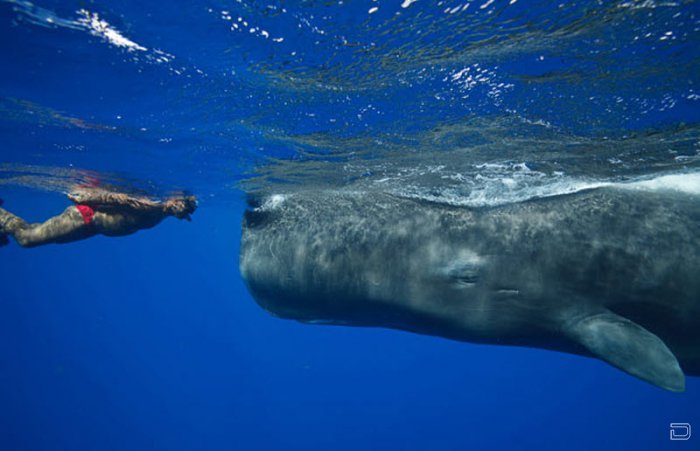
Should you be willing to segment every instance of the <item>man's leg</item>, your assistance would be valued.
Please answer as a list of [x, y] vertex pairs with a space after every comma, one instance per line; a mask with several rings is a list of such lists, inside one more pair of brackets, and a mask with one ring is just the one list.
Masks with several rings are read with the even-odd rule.
[[15, 231], [27, 226], [27, 223], [20, 218], [9, 212], [1, 208], [0, 209], [0, 235], [14, 234], [14, 230]]
[[85, 225], [82, 215], [78, 211], [74, 205], [66, 209], [63, 213], [39, 224], [29, 224], [20, 218], [0, 208], [0, 233], [11, 234], [22, 247], [31, 247], [51, 243], [64, 243], [79, 240], [93, 235], [89, 226]]

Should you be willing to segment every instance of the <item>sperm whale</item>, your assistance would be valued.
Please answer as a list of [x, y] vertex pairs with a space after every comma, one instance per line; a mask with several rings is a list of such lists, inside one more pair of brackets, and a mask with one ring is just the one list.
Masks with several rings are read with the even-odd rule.
[[634, 376], [670, 391], [684, 391], [686, 374], [700, 376], [700, 203], [697, 193], [675, 189], [658, 189], [652, 184], [633, 186], [603, 186], [574, 193], [487, 208], [459, 207], [378, 192], [336, 191], [299, 192], [255, 198], [244, 216], [239, 269], [254, 299], [273, 315], [306, 322], [392, 328], [468, 342], [536, 347], [596, 357]]

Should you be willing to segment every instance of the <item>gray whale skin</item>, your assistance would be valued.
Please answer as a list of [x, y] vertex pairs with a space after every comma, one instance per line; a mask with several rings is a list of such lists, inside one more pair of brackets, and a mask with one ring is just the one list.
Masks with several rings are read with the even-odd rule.
[[324, 191], [271, 196], [252, 200], [244, 216], [239, 267], [254, 300], [273, 315], [305, 322], [393, 328], [468, 342], [537, 347], [595, 357], [641, 379], [673, 392], [685, 390], [685, 374], [700, 376], [700, 205], [697, 196], [681, 192], [605, 187], [496, 207], [471, 209], [371, 192]]

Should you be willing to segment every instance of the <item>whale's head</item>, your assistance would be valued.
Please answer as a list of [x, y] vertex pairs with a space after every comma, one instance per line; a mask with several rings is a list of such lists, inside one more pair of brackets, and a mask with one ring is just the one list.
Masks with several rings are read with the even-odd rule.
[[248, 196], [248, 207], [243, 218], [239, 265], [241, 274], [256, 302], [272, 315], [280, 317], [305, 321], [312, 321], [327, 316], [322, 310], [326, 303], [318, 294], [313, 285], [317, 279], [308, 244], [309, 236], [308, 229], [297, 223], [299, 205], [287, 206], [288, 195], [273, 195], [269, 196]]
[[297, 195], [292, 194], [249, 198], [249, 207], [243, 218], [240, 260], [240, 271], [255, 301], [273, 315], [305, 321], [320, 321], [392, 324], [396, 321], [389, 316], [401, 317], [399, 310], [426, 309], [438, 302], [458, 306], [465, 300], [482, 298], [487, 282], [489, 258], [453, 236], [456, 232], [446, 232], [433, 216], [417, 217], [409, 209], [400, 221], [383, 221], [381, 209], [371, 210], [380, 203], [369, 203], [370, 207], [350, 203], [347, 198], [327, 199], [321, 204], [314, 195]]
[[279, 310], [275, 307], [276, 301], [284, 291], [284, 281], [287, 277], [279, 259], [280, 253], [274, 251], [279, 246], [277, 233], [275, 233], [275, 221], [280, 215], [279, 209], [284, 200], [284, 196], [275, 196], [265, 197], [249, 195], [247, 200], [248, 208], [244, 214], [240, 247], [239, 266], [241, 274], [256, 302], [271, 313], [277, 315]]

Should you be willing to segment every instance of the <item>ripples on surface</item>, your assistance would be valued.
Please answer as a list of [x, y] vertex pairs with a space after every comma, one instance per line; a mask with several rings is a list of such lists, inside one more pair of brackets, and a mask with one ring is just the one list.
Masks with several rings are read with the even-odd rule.
[[[227, 198], [240, 186], [248, 190], [313, 189], [351, 185], [355, 188], [377, 189], [471, 205], [488, 205], [573, 189], [581, 184], [642, 179], [661, 173], [697, 171], [699, 155], [700, 10], [696, 2], [627, 1], [605, 2], [444, 1], [438, 2], [214, 2], [168, 10], [135, 2], [103, 3], [0, 1], [0, 17], [6, 38], [0, 46], [0, 60], [7, 69], [0, 94], [0, 130], [6, 142], [2, 160], [18, 167], [88, 168], [164, 189], [189, 188], [204, 197]], [[42, 177], [29, 170], [26, 177]]]

